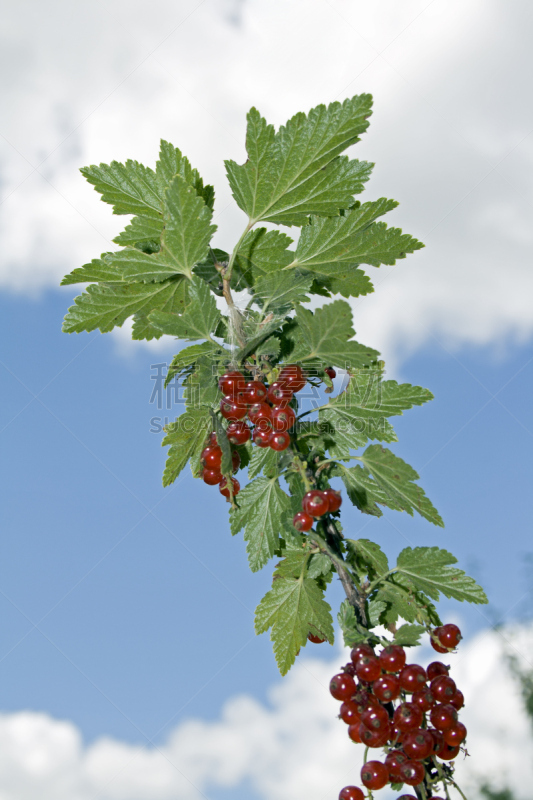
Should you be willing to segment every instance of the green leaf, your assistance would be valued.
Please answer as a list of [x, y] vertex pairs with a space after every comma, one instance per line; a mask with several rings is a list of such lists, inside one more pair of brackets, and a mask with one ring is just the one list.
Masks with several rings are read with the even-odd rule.
[[164, 226], [164, 222], [162, 213], [158, 219], [144, 216], [135, 216], [122, 232], [112, 240], [117, 244], [123, 246], [134, 246], [138, 243], [151, 241], [159, 243]]
[[[227, 263], [229, 259], [229, 254], [219, 249], [210, 247], [206, 259], [196, 264], [193, 270], [194, 274], [202, 278], [209, 286], [212, 291], [219, 296], [223, 296], [223, 287], [221, 275], [216, 265], [223, 263]], [[231, 284], [232, 288], [237, 288], [232, 277]]]
[[362, 629], [357, 620], [353, 606], [345, 599], [341, 604], [340, 609], [337, 615], [337, 619], [340, 627], [343, 633], [344, 643], [346, 647], [353, 647], [372, 638], [372, 635]]
[[338, 300], [312, 312], [300, 306], [296, 308], [295, 326], [286, 333], [295, 345], [289, 357], [295, 361], [321, 360], [324, 364], [355, 368], [369, 365], [376, 360], [379, 355], [376, 351], [350, 340], [355, 334], [352, 325], [352, 313], [349, 304], [344, 301]]
[[271, 478], [278, 474], [277, 466], [279, 454], [270, 448], [253, 447], [252, 455], [248, 469], [248, 476], [250, 480], [254, 478], [262, 472], [264, 472], [265, 476]]
[[483, 604], [489, 602], [482, 588], [462, 570], [450, 565], [457, 563], [457, 559], [448, 551], [435, 547], [417, 547], [403, 549], [398, 557], [395, 578], [408, 588], [416, 589], [425, 593], [435, 600], [439, 600], [439, 593], [459, 601], [465, 601], [478, 604]]
[[215, 298], [202, 278], [195, 277], [187, 284], [189, 297], [191, 301], [181, 314], [156, 311], [149, 315], [150, 322], [163, 333], [182, 339], [190, 340], [209, 339], [220, 321], [221, 315], [217, 308]]
[[256, 610], [255, 619], [255, 628], [257, 635], [271, 629], [271, 639], [274, 645], [274, 652], [278, 666], [282, 675], [286, 674], [294, 662], [300, 648], [306, 644], [308, 633], [319, 631], [331, 644], [335, 641], [330, 606], [324, 599], [324, 593], [313, 579], [304, 576], [306, 559], [300, 559], [301, 572], [297, 578], [293, 573], [294, 558], [298, 564], [297, 556], [291, 554], [293, 561], [289, 569], [284, 568], [283, 561], [276, 570], [272, 588], [261, 601]]
[[319, 105], [307, 114], [298, 113], [276, 134], [254, 107], [249, 113], [246, 144], [248, 155], [246, 163], [240, 167], [233, 161], [226, 161], [228, 179], [237, 203], [248, 215], [252, 223], [263, 220], [284, 224], [305, 224], [310, 213], [332, 216], [351, 205], [353, 195], [361, 190], [370, 173], [372, 165], [337, 157], [341, 152], [359, 140], [359, 136], [368, 126], [367, 120], [371, 113], [371, 95], [360, 95], [340, 103], [336, 102], [327, 106]]
[[370, 445], [360, 458], [375, 480], [386, 493], [394, 505], [413, 516], [414, 510], [433, 524], [444, 527], [442, 519], [421, 487], [414, 483], [419, 477], [413, 468], [389, 450], [378, 445]]
[[166, 435], [162, 442], [162, 446], [170, 445], [163, 477], [163, 486], [168, 486], [173, 483], [186, 465], [189, 459], [198, 459], [200, 453], [204, 446], [206, 435], [211, 425], [211, 420], [208, 408], [195, 408], [186, 411], [179, 416], [174, 423], [167, 426]]
[[212, 186], [208, 185], [204, 186], [203, 181], [197, 170], [192, 167], [188, 159], [183, 155], [179, 149], [168, 142], [162, 139], [160, 145], [160, 156], [156, 166], [156, 174], [163, 190], [167, 187], [176, 175], [180, 175], [188, 184], [194, 188], [198, 196], [202, 198], [207, 206], [212, 210], [214, 203], [214, 190]]
[[[86, 292], [75, 298], [75, 305], [70, 307], [64, 321], [62, 331], [69, 333], [99, 329], [103, 333], [121, 326], [127, 318], [135, 314], [148, 314], [155, 309], [172, 312], [184, 309], [186, 301], [186, 285], [182, 276], [157, 284], [95, 284], [88, 286]], [[158, 339], [162, 333], [153, 333]]]
[[349, 552], [350, 556], [349, 563], [354, 563], [360, 569], [362, 567], [366, 574], [372, 579], [382, 575], [388, 571], [389, 567], [387, 557], [378, 544], [368, 539], [360, 539], [358, 540], [346, 539], [346, 542], [349, 547]]
[[255, 353], [257, 357], [262, 356], [271, 358], [275, 358], [279, 355], [281, 346], [279, 338], [274, 337], [270, 337], [264, 341], [257, 347], [255, 349]]
[[329, 296], [339, 294], [345, 297], [354, 297], [363, 296], [373, 292], [374, 288], [372, 283], [369, 278], [361, 269], [351, 266], [339, 266], [338, 270], [330, 273], [327, 277], [324, 275], [315, 275], [315, 280], [312, 289], [313, 293]]
[[289, 236], [277, 230], [268, 231], [265, 227], [248, 231], [240, 246], [235, 261], [235, 265], [240, 268], [243, 273], [251, 272], [255, 275], [266, 273], [277, 272], [292, 262], [294, 258], [294, 251], [286, 249], [293, 241]]
[[89, 263], [75, 269], [64, 277], [61, 282], [60, 286], [86, 282], [123, 283], [123, 277], [121, 271], [114, 266], [112, 262], [113, 253], [104, 253], [100, 258], [94, 259]]
[[223, 475], [231, 475], [232, 471], [232, 455], [231, 446], [226, 434], [226, 430], [224, 426], [217, 415], [211, 410], [211, 416], [213, 425], [213, 429], [217, 437], [217, 443], [222, 451], [222, 458], [220, 470]]
[[396, 585], [392, 581], [388, 580], [379, 586], [376, 594], [372, 600], [386, 603], [387, 609], [383, 614], [382, 621], [387, 624], [395, 624], [399, 616], [409, 622], [413, 622], [417, 619], [418, 605], [415, 595]]
[[103, 164], [85, 167], [80, 170], [84, 176], [102, 196], [103, 201], [113, 205], [113, 214], [132, 214], [146, 216], [156, 219], [160, 217], [162, 210], [161, 194], [157, 177], [154, 171], [133, 160], [129, 160], [124, 164], [114, 161], [109, 165]]
[[231, 510], [230, 517], [232, 534], [235, 535], [244, 527], [244, 537], [247, 544], [247, 553], [251, 569], [255, 572], [263, 567], [279, 548], [282, 513], [290, 507], [288, 497], [281, 488], [277, 478], [259, 477], [246, 485], [238, 495], [239, 508]]
[[184, 372], [192, 372], [199, 358], [203, 356], [211, 357], [221, 353], [221, 348], [211, 342], [204, 342], [202, 343], [189, 346], [184, 348], [174, 356], [169, 368], [165, 381], [165, 387], [178, 375]]
[[383, 601], [373, 598], [368, 602], [367, 606], [367, 610], [369, 622], [371, 627], [378, 626], [381, 622], [381, 618], [383, 613], [387, 608], [387, 603]]
[[287, 273], [279, 272], [261, 277], [256, 282], [254, 292], [254, 300], [259, 302], [262, 308], [263, 315], [271, 311], [279, 314], [288, 313], [296, 304], [309, 301], [308, 293], [312, 283], [312, 278], [297, 272]]
[[420, 644], [420, 636], [425, 633], [425, 629], [423, 626], [410, 624], [403, 624], [397, 631], [394, 637], [394, 644], [401, 646], [415, 646]]
[[214, 372], [213, 359], [209, 356], [201, 356], [198, 359], [194, 372], [188, 375], [183, 381], [183, 395], [187, 407], [207, 406], [213, 409], [219, 409], [220, 395], [217, 381]]
[[335, 465], [334, 474], [342, 479], [346, 488], [348, 496], [353, 504], [364, 513], [378, 517], [382, 516], [382, 512], [377, 503], [388, 506], [397, 510], [401, 510], [400, 507], [390, 501], [389, 497], [371, 477], [365, 467], [357, 466], [349, 468], [340, 463]]
[[313, 554], [308, 563], [308, 569], [307, 574], [309, 578], [317, 578], [325, 576], [332, 571], [332, 564], [330, 560], [326, 555], [320, 554]]

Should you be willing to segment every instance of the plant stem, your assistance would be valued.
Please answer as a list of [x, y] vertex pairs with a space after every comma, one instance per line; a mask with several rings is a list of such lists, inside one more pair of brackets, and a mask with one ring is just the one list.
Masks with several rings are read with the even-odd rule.
[[366, 628], [367, 622], [364, 597], [361, 594], [343, 559], [334, 552], [329, 546], [323, 537], [314, 530], [310, 530], [308, 536], [315, 543], [322, 553], [328, 557], [334, 566], [338, 574], [346, 595], [349, 602], [354, 608], [359, 622]]
[[249, 222], [247, 226], [238, 241], [232, 253], [226, 269], [224, 277], [229, 282], [231, 280], [232, 272], [235, 260], [241, 244], [247, 234], [252, 227], [253, 223]]

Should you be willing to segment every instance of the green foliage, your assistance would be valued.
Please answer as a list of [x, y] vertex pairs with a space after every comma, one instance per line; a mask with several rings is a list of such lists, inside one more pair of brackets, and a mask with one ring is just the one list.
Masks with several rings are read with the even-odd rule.
[[[221, 473], [231, 475], [233, 452], [236, 448], [250, 480], [232, 500], [230, 510], [231, 533], [243, 531], [251, 570], [259, 570], [273, 557], [280, 558], [271, 588], [256, 611], [256, 632], [270, 631], [279, 668], [284, 675], [311, 632], [333, 642], [332, 617], [323, 595], [336, 570], [353, 586], [359, 600], [342, 603], [338, 618], [346, 644], [385, 642], [372, 629], [385, 625], [394, 641], [410, 647], [418, 643], [422, 632], [440, 622], [434, 603], [440, 595], [474, 603], [487, 602], [482, 589], [455, 565], [454, 556], [436, 547], [405, 549], [392, 569], [379, 545], [365, 538], [351, 539], [342, 530], [338, 513], [322, 518], [307, 535], [296, 530], [292, 521], [309, 487], [325, 488], [340, 477], [350, 500], [363, 514], [380, 517], [383, 509], [416, 513], [440, 527], [442, 519], [419, 485], [416, 470], [380, 444], [398, 441], [389, 419], [433, 399], [429, 390], [384, 379], [384, 366], [377, 351], [355, 340], [351, 305], [344, 298], [361, 297], [373, 291], [372, 282], [361, 266], [392, 265], [424, 246], [416, 239], [380, 219], [398, 205], [385, 197], [362, 203], [354, 197], [362, 192], [374, 165], [344, 155], [367, 128], [372, 98], [364, 94], [296, 115], [277, 131], [253, 108], [248, 115], [246, 163], [225, 162], [234, 199], [249, 218], [246, 228], [230, 254], [213, 245], [214, 192], [178, 148], [163, 139], [154, 170], [132, 160], [86, 167], [81, 172], [116, 214], [131, 217], [113, 241], [119, 248], [70, 271], [61, 285], [90, 284], [69, 309], [62, 328], [67, 332], [109, 331], [133, 317], [133, 338], [150, 340], [166, 334], [188, 343], [172, 359], [165, 382], [180, 381], [186, 410], [168, 427], [162, 444], [169, 447], [163, 482], [166, 487], [178, 478], [188, 462], [194, 477], [202, 476], [201, 454], [213, 430], [222, 449]], [[297, 363], [330, 395], [314, 419], [299, 420], [291, 432], [291, 446], [280, 454], [251, 444], [232, 448], [219, 407], [221, 396], [216, 378], [229, 367], [271, 384], [285, 364]], [[347, 370], [347, 386], [338, 395], [324, 369], [331, 365]], [[255, 226], [259, 222], [300, 227], [297, 245], [285, 232]], [[231, 292], [247, 289], [247, 308], [234, 306]]]

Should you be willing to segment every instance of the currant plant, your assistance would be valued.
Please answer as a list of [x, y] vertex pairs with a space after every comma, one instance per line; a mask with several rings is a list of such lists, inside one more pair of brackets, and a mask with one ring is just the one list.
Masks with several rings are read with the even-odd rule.
[[[189, 463], [193, 476], [218, 488], [229, 503], [231, 534], [243, 533], [251, 569], [256, 572], [275, 556], [274, 582], [255, 612], [256, 633], [269, 631], [279, 669], [285, 675], [306, 642], [334, 641], [333, 617], [324, 593], [336, 573], [346, 594], [337, 617], [346, 645], [352, 648], [351, 660], [331, 682], [331, 694], [342, 702], [340, 716], [354, 741], [385, 749], [386, 759], [367, 761], [360, 776], [368, 795], [390, 782], [399, 790], [406, 783], [424, 800], [455, 786], [452, 761], [464, 744], [466, 730], [456, 717], [464, 701], [444, 664], [406, 665], [405, 647], [417, 645], [426, 630], [439, 654], [454, 650], [460, 639], [459, 629], [441, 623], [435, 605], [441, 594], [459, 601], [486, 603], [485, 593], [456, 564], [453, 554], [436, 546], [404, 549], [392, 567], [377, 542], [347, 538], [339, 520], [343, 495], [330, 484], [336, 480], [361, 513], [379, 517], [383, 508], [419, 514], [437, 527], [444, 522], [418, 483], [417, 472], [384, 445], [398, 441], [389, 418], [433, 399], [427, 389], [386, 379], [378, 352], [356, 341], [349, 299], [372, 293], [373, 285], [361, 266], [393, 265], [424, 245], [379, 219], [398, 204], [385, 198], [362, 203], [358, 201], [374, 165], [342, 154], [367, 129], [372, 96], [365, 94], [296, 115], [277, 131], [253, 108], [248, 114], [246, 163], [225, 162], [233, 197], [249, 219], [231, 254], [212, 247], [214, 192], [177, 148], [163, 140], [155, 170], [134, 161], [87, 167], [81, 171], [117, 215], [134, 215], [114, 241], [120, 247], [69, 273], [62, 284], [90, 283], [65, 316], [64, 332], [109, 331], [133, 317], [133, 338], [150, 340], [166, 334], [191, 344], [181, 348], [169, 367], [167, 381], [182, 381], [186, 410], [167, 428], [163, 444], [170, 447], [162, 482], [168, 487]], [[303, 390], [321, 388], [331, 397], [312, 412], [302, 410]], [[362, 788], [347, 786], [340, 793], [341, 800], [361, 800]], [[234, 474], [247, 466], [248, 480], [242, 489]], [[237, 307], [233, 294], [246, 290], [246, 307]], [[294, 228], [298, 236], [295, 248], [291, 237], [274, 226]], [[341, 369], [345, 385], [334, 392], [336, 369]]]

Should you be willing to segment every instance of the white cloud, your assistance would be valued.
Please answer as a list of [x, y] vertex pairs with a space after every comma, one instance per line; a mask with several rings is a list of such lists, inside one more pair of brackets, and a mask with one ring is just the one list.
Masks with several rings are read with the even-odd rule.
[[[334, 661], [307, 658], [296, 665], [287, 678], [270, 689], [268, 706], [246, 696], [230, 698], [215, 721], [189, 720], [179, 724], [160, 747], [140, 747], [105, 737], [86, 747], [75, 725], [33, 712], [0, 715], [0, 800], [139, 800], [195, 800], [216, 794], [217, 789], [234, 790], [248, 786], [260, 800], [324, 800], [335, 797], [344, 784], [357, 783], [364, 749], [349, 742], [344, 724], [337, 719], [338, 703], [331, 698], [327, 689], [330, 677], [340, 667], [342, 655], [338, 654]], [[457, 655], [450, 657], [453, 675], [466, 695], [466, 707], [460, 714], [468, 728], [470, 758], [458, 762], [457, 774], [470, 800], [477, 800], [480, 781], [489, 779], [496, 787], [510, 787], [518, 800], [529, 800], [533, 772], [531, 728], [520, 701], [518, 689], [506, 666], [504, 651], [510, 648], [523, 666], [533, 668], [533, 627], [523, 627], [479, 634], [468, 642], [463, 642]], [[424, 656], [432, 660], [431, 650], [417, 654], [425, 664]]]
[[527, 136], [533, 124], [531, 105], [522, 102], [531, 60], [531, 23], [525, 3], [503, 4], [490, 0], [405, 0], [400, 5], [394, 0], [298, 0], [294, 2], [249, 0], [156, 0], [150, 6], [118, 0], [66, 6], [62, 0], [47, 3], [11, 4], [5, 11], [0, 58], [4, 60], [4, 110], [8, 111], [0, 142], [0, 173], [4, 197], [0, 225], [3, 255], [0, 282], [6, 289], [31, 293], [56, 285], [63, 273], [110, 247], [119, 223], [76, 172], [81, 164], [131, 157], [152, 162], [160, 135], [176, 142], [217, 188], [217, 245], [229, 247], [242, 228], [242, 214], [234, 207], [223, 172], [222, 158], [244, 159], [244, 115], [254, 103], [277, 125], [297, 110], [367, 90], [375, 93], [375, 117], [357, 153], [378, 163], [368, 196], [390, 195], [402, 200], [402, 207], [390, 218], [427, 242], [429, 248], [394, 267], [376, 273], [380, 291], [355, 306], [358, 335], [396, 359], [425, 344], [433, 334], [452, 346], [528, 340], [532, 333], [530, 247], [529, 205], [533, 149]]

